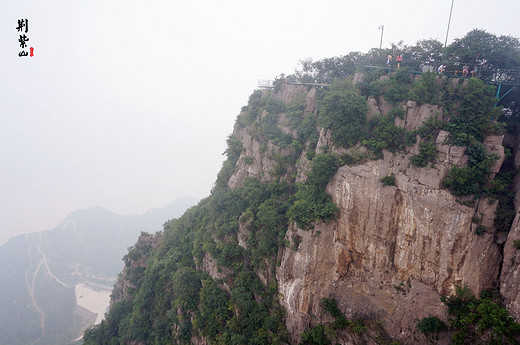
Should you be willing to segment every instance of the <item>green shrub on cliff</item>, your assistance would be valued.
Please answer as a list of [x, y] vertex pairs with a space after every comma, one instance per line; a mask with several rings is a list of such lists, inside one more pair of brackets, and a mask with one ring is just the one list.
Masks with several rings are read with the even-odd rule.
[[384, 88], [389, 84], [388, 80], [384, 80], [380, 79], [383, 71], [378, 69], [374, 69], [366, 72], [363, 76], [363, 80], [359, 82], [355, 85], [360, 91], [361, 94], [367, 97], [372, 95], [377, 101], [383, 93]]
[[490, 169], [498, 157], [496, 154], [487, 154], [484, 145], [480, 143], [475, 143], [468, 147], [466, 152], [469, 157], [467, 166], [462, 167], [452, 166], [447, 176], [443, 182], [446, 187], [455, 195], [460, 196], [475, 194], [479, 194], [485, 191], [485, 189], [488, 183], [488, 176], [490, 172]]
[[387, 175], [380, 179], [380, 182], [385, 186], [395, 186], [395, 177], [394, 173], [389, 174], [391, 175]]
[[437, 150], [435, 144], [427, 142], [420, 142], [419, 145], [419, 154], [415, 155], [410, 158], [411, 163], [415, 166], [420, 167], [426, 167], [430, 162], [432, 163], [436, 161], [437, 155]]
[[416, 326], [423, 334], [427, 335], [431, 335], [438, 332], [446, 326], [443, 323], [439, 318], [434, 316], [429, 316], [431, 317], [426, 317], [422, 319], [418, 322]]
[[397, 70], [391, 75], [390, 80], [390, 87], [386, 90], [385, 95], [385, 99], [389, 102], [394, 104], [398, 104], [403, 101], [407, 99], [409, 89], [410, 79], [410, 71], [406, 68], [402, 68]]
[[507, 310], [502, 306], [493, 300], [494, 294], [488, 291], [483, 291], [479, 299], [475, 298], [467, 288], [457, 287], [455, 296], [445, 297], [441, 300], [447, 305], [450, 316], [450, 330], [452, 343], [458, 345], [478, 343], [484, 338], [487, 339], [485, 344], [517, 344], [520, 333], [520, 324], [516, 323], [513, 318], [509, 316]]
[[363, 140], [363, 145], [373, 151], [376, 155], [380, 155], [384, 149], [394, 152], [404, 148], [405, 129], [394, 125], [393, 118], [376, 116], [371, 119], [369, 123], [368, 138]]
[[453, 112], [448, 123], [447, 128], [450, 132], [450, 139], [453, 144], [461, 146], [469, 145], [473, 141], [482, 142], [485, 136], [487, 130], [491, 125], [490, 120], [497, 119], [500, 114], [500, 109], [494, 106], [496, 101], [495, 94], [495, 86], [487, 85], [475, 78], [470, 78], [464, 87], [460, 88], [456, 95], [458, 105]]
[[261, 114], [265, 106], [266, 102], [266, 98], [262, 97], [262, 90], [255, 90], [249, 98], [248, 105], [242, 108], [241, 114], [237, 117], [237, 123], [243, 127], [247, 126], [254, 122]]
[[330, 178], [336, 173], [338, 166], [336, 159], [332, 154], [317, 154], [311, 162], [311, 168], [305, 183], [298, 185], [298, 189], [295, 196], [296, 200], [288, 210], [287, 215], [290, 221], [296, 222], [298, 226], [305, 229], [314, 221], [319, 219], [326, 220], [332, 219], [338, 211], [336, 205], [330, 201], [330, 196], [325, 193], [325, 188]]
[[332, 344], [325, 333], [325, 325], [319, 325], [313, 328], [309, 328], [302, 333], [300, 345], [327, 345]]
[[284, 112], [286, 108], [284, 102], [280, 100], [273, 97], [269, 97], [266, 103], [265, 109], [270, 113], [276, 115], [280, 114]]
[[413, 84], [412, 85], [409, 93], [408, 94], [408, 98], [418, 103], [419, 104], [423, 104], [427, 103], [432, 104], [437, 104], [439, 97], [439, 87], [437, 77], [434, 72], [427, 72], [422, 74], [421, 79]]
[[363, 137], [366, 121], [366, 115], [368, 108], [365, 100], [359, 93], [349, 80], [335, 82], [326, 89], [321, 90], [318, 96], [318, 104], [319, 114], [318, 121], [321, 126], [331, 130], [331, 138], [334, 144], [339, 146], [346, 147], [354, 145]]

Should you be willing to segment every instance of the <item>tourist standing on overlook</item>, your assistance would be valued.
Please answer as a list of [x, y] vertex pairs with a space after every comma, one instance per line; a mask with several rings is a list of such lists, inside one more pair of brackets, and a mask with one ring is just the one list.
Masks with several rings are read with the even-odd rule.
[[402, 61], [402, 55], [400, 54], [398, 54], [396, 60], [398, 70], [400, 68], [400, 64]]
[[462, 71], [463, 73], [463, 77], [466, 77], [469, 71], [469, 67], [466, 63], [463, 67]]
[[478, 71], [478, 67], [476, 64], [475, 66], [471, 73], [472, 75], [472, 77], [476, 77]]

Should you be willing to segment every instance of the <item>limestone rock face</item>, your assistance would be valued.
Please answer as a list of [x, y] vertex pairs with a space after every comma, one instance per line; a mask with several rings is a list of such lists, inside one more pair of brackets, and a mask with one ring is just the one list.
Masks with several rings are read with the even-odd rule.
[[[404, 152], [394, 153], [384, 151], [383, 158], [340, 167], [327, 186], [327, 192], [340, 210], [336, 219], [327, 223], [318, 222], [312, 230], [303, 230], [291, 225], [286, 234], [286, 241], [293, 244], [281, 249], [278, 255], [280, 264], [276, 271], [280, 300], [287, 312], [287, 328], [294, 342], [298, 342], [298, 336], [309, 326], [326, 320], [319, 303], [323, 297], [335, 298], [341, 311], [349, 318], [364, 317], [381, 321], [389, 335], [404, 344], [416, 344], [424, 340], [416, 330], [416, 320], [431, 315], [447, 320], [446, 308], [439, 296], [453, 294], [457, 285], [467, 285], [476, 296], [484, 289], [496, 287], [498, 282], [509, 310], [516, 318], [520, 318], [520, 250], [514, 249], [514, 241], [520, 239], [520, 216], [516, 218], [503, 249], [502, 242], [495, 240], [494, 221], [497, 203], [487, 199], [457, 198], [441, 185], [452, 165], [463, 166], [467, 163], [466, 148], [448, 145], [449, 133], [441, 130], [435, 139], [437, 161], [422, 169], [410, 165], [410, 157], [419, 152], [417, 143]], [[244, 149], [237, 163], [237, 167], [228, 184], [233, 188], [241, 184], [247, 176], [253, 176], [262, 181], [269, 181], [276, 163], [274, 154], [285, 155], [290, 152], [269, 142], [264, 148], [245, 128], [236, 126], [233, 134], [242, 140]], [[431, 116], [443, 117], [443, 109], [438, 106], [426, 104], [420, 105], [410, 101], [401, 105], [405, 111], [404, 119], [396, 118], [395, 124], [409, 130], [417, 129]], [[274, 96], [288, 104], [297, 99], [305, 99], [305, 113], [317, 113], [316, 88], [286, 85]], [[347, 149], [334, 147], [329, 129], [317, 128], [319, 135], [316, 154], [326, 147], [330, 153], [355, 155], [366, 150], [360, 146]], [[493, 174], [498, 173], [504, 161], [503, 136], [488, 136], [484, 142], [488, 153], [495, 153], [498, 158], [492, 169]], [[310, 165], [304, 151], [294, 167], [288, 166], [287, 176], [292, 174], [297, 182], [304, 182]], [[395, 107], [381, 98], [377, 101], [372, 98], [368, 98], [369, 111], [366, 116], [380, 113], [384, 115]], [[240, 226], [238, 244], [245, 248], [249, 233], [244, 219]], [[283, 132], [296, 138], [296, 131], [289, 127], [283, 113], [279, 119], [278, 126]], [[218, 279], [219, 275], [208, 259], [204, 258], [205, 271]], [[395, 176], [395, 186], [382, 186], [381, 178], [391, 174]], [[269, 280], [269, 272], [257, 272], [264, 283]], [[475, 234], [477, 225], [483, 225], [487, 229], [480, 235]], [[520, 200], [520, 180], [518, 182], [517, 200]]]
[[386, 115], [386, 114], [394, 108], [394, 105], [391, 103], [386, 101], [383, 95], [379, 97], [379, 108], [382, 114]]
[[236, 126], [233, 135], [241, 139], [242, 143], [244, 149], [236, 165], [236, 171], [231, 177], [228, 183], [231, 188], [235, 188], [243, 183], [247, 177], [253, 177], [263, 182], [272, 180], [270, 173], [276, 168], [276, 162], [274, 158], [274, 154], [285, 155], [289, 154], [291, 150], [280, 148], [270, 142], [266, 147], [262, 147], [261, 143], [248, 133], [246, 129], [237, 127]]
[[374, 116], [380, 115], [381, 112], [380, 112], [377, 101], [373, 96], [369, 96], [368, 101], [367, 99], [367, 104], [369, 108], [368, 113], [369, 118], [372, 117], [376, 117]]
[[[520, 243], [520, 181], [518, 178], [515, 182], [515, 207], [516, 215], [504, 245], [503, 253], [504, 257], [500, 281], [500, 291], [505, 300], [506, 306], [510, 313], [517, 321], [520, 320], [520, 249], [517, 249], [515, 243]], [[515, 145], [517, 149], [514, 161], [516, 166], [520, 165], [520, 150], [519, 150], [520, 142]]]
[[[452, 294], [456, 285], [467, 285], [475, 293], [491, 287], [498, 277], [501, 258], [499, 247], [494, 243], [492, 235], [477, 236], [472, 229], [472, 219], [476, 208], [462, 205], [447, 191], [438, 188], [443, 175], [438, 173], [448, 161], [436, 164], [439, 168], [422, 183], [419, 169], [409, 167], [407, 159], [386, 152], [383, 160], [366, 162], [362, 165], [341, 167], [327, 187], [327, 191], [340, 211], [337, 220], [324, 224], [318, 224], [313, 231], [294, 230], [288, 232], [288, 237], [298, 235], [303, 239], [297, 252], [286, 249], [277, 275], [283, 303], [288, 313], [289, 332], [298, 334], [308, 323], [310, 314], [319, 314], [319, 300], [323, 297], [336, 297], [347, 316], [375, 316], [382, 321], [390, 335], [404, 341], [413, 336], [415, 319], [430, 315], [442, 315], [444, 309], [440, 301], [440, 294]], [[392, 173], [396, 176], [396, 186], [383, 186], [379, 179]]]
[[516, 320], [520, 320], [520, 249], [517, 249], [515, 245], [515, 241], [520, 241], [520, 216], [517, 211], [516, 216], [504, 246], [504, 256], [503, 265], [500, 282], [500, 291], [506, 302], [506, 306], [509, 311]]
[[490, 169], [492, 174], [490, 175], [490, 179], [493, 179], [495, 175], [499, 172], [505, 158], [505, 153], [504, 148], [502, 144], [504, 137], [503, 133], [502, 135], [491, 135], [486, 137], [483, 144], [486, 148], [487, 154], [496, 154], [497, 158], [494, 164]]
[[422, 126], [425, 121], [432, 116], [438, 116], [442, 121], [442, 110], [438, 105], [424, 104], [419, 106], [413, 101], [407, 101], [405, 109], [405, 115], [403, 119], [396, 117], [395, 121], [395, 125], [405, 128], [407, 130], [412, 130]]

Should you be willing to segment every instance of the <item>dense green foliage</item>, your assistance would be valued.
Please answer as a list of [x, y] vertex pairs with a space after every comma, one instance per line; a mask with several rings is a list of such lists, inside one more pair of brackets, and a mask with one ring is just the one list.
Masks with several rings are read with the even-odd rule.
[[237, 119], [237, 123], [242, 126], [246, 126], [251, 124], [258, 119], [266, 104], [267, 99], [262, 97], [262, 92], [259, 90], [255, 90], [249, 98], [248, 105], [242, 108], [241, 114]]
[[[301, 340], [300, 345], [321, 345], [337, 343], [338, 332], [347, 332], [358, 337], [362, 337], [367, 329], [364, 320], [359, 318], [351, 320], [348, 320], [345, 316], [339, 309], [335, 299], [322, 298], [320, 304], [324, 312], [328, 313], [332, 317], [334, 318], [334, 321], [323, 324], [319, 324], [313, 327], [310, 327], [303, 332], [300, 336]], [[379, 334], [378, 341], [384, 343], [388, 343], [386, 334]]]
[[433, 143], [437, 137], [440, 130], [443, 129], [444, 125], [443, 121], [436, 116], [431, 116], [424, 122], [422, 126], [411, 132], [415, 135], [419, 135], [422, 141], [427, 142]]
[[520, 65], [520, 42], [518, 38], [504, 35], [498, 36], [479, 29], [474, 29], [468, 33], [462, 38], [455, 39], [453, 43], [447, 49], [447, 58], [467, 62], [472, 62], [484, 59], [490, 64], [504, 68], [517, 69]]
[[268, 112], [262, 119], [262, 121], [257, 121], [252, 124], [248, 131], [253, 137], [261, 142], [266, 142], [270, 140], [278, 146], [283, 147], [288, 147], [292, 143], [293, 139], [291, 136], [286, 134], [276, 125], [279, 119], [279, 113], [274, 113]]
[[333, 143], [339, 146], [347, 147], [356, 144], [363, 136], [366, 121], [367, 105], [364, 99], [350, 81], [346, 80], [345, 81], [333, 83], [330, 87], [321, 91], [318, 97], [319, 116], [318, 121], [321, 126], [331, 130]]
[[[281, 249], [290, 245], [285, 232], [294, 225], [307, 230], [318, 220], [329, 221], [339, 212], [324, 190], [341, 165], [359, 163], [362, 159], [382, 157], [383, 149], [395, 154], [419, 140], [417, 155], [410, 157], [410, 162], [417, 167], [426, 167], [437, 160], [436, 138], [441, 128], [450, 132], [450, 144], [467, 146], [468, 166], [451, 168], [444, 184], [454, 195], [487, 194], [498, 199], [503, 218], [497, 217], [497, 222], [505, 229], [511, 221], [511, 196], [501, 199], [500, 195], [511, 185], [515, 172], [513, 168], [501, 172], [492, 183], [488, 177], [496, 156], [487, 154], [482, 142], [486, 134], [501, 130], [494, 122], [501, 115], [495, 106], [494, 89], [473, 78], [460, 85], [445, 82], [432, 73], [426, 73], [414, 84], [409, 70], [404, 67], [382, 78], [382, 71], [370, 71], [356, 87], [349, 79], [356, 70], [356, 64], [374, 62], [387, 54], [385, 50], [376, 50], [367, 55], [356, 53], [337, 58], [302, 62], [303, 69], [290, 76], [282, 76], [276, 81], [274, 90], [255, 91], [237, 119], [238, 127], [256, 140], [272, 170], [259, 172], [262, 181], [249, 177], [232, 190], [228, 184], [240, 161], [251, 165], [257, 157], [245, 156], [242, 142], [235, 136], [229, 136], [225, 161], [210, 196], [177, 220], [168, 223], [156, 239], [157, 249], [140, 253], [136, 245], [124, 259], [127, 269], [136, 258], [148, 257], [146, 267], [126, 270], [134, 287], [128, 290], [129, 298], [116, 302], [105, 322], [85, 333], [85, 345], [139, 342], [150, 344], [188, 344], [193, 337], [205, 336], [209, 344], [287, 344], [289, 340], [284, 319], [285, 313], [280, 304], [275, 271]], [[485, 296], [478, 300], [460, 291], [445, 301], [452, 316], [450, 323], [455, 344], [485, 334], [496, 343], [512, 340], [518, 329], [498, 303]], [[369, 320], [347, 320], [338, 307], [337, 301], [324, 298], [320, 307], [335, 320], [307, 329], [300, 336], [301, 344], [333, 344], [341, 332], [363, 337]], [[420, 103], [441, 104], [445, 121], [433, 115], [420, 127], [410, 132], [394, 124], [405, 115], [404, 101], [410, 99]], [[285, 104], [277, 93], [284, 80], [331, 83], [317, 92], [317, 112], [308, 113], [304, 94]], [[439, 62], [441, 57], [439, 41], [419, 41], [415, 47], [398, 46], [414, 62]], [[383, 116], [368, 114], [367, 98], [371, 95], [379, 103], [382, 96], [396, 106]], [[443, 328], [441, 320], [433, 316], [420, 320], [416, 328], [431, 338]], [[329, 130], [332, 142], [317, 148], [320, 127]], [[298, 159], [307, 173], [304, 182], [296, 183]], [[395, 175], [391, 174], [380, 179], [384, 185], [395, 185]], [[291, 249], [297, 251], [301, 238], [294, 237]], [[462, 56], [461, 46], [452, 50]], [[213, 277], [203, 272], [213, 271]]]
[[467, 148], [468, 160], [468, 165], [463, 167], [452, 166], [443, 184], [455, 195], [460, 196], [483, 193], [488, 183], [488, 177], [491, 167], [495, 162], [498, 157], [494, 154], [487, 154], [484, 145], [480, 143], [475, 143]]
[[293, 205], [289, 208], [287, 215], [290, 220], [296, 222], [299, 227], [306, 228], [314, 221], [319, 219], [330, 220], [338, 211], [336, 205], [330, 201], [330, 196], [324, 192], [326, 186], [330, 178], [337, 170], [338, 166], [335, 157], [330, 154], [320, 154], [315, 156], [311, 163], [311, 169], [308, 175], [306, 183], [298, 185], [298, 190], [295, 196], [296, 200]]
[[495, 177], [488, 185], [486, 189], [487, 195], [498, 200], [498, 206], [495, 212], [494, 226], [497, 232], [508, 232], [514, 219], [516, 214], [515, 205], [515, 190], [513, 187], [515, 177], [517, 174], [517, 169], [515, 165], [514, 158], [509, 149], [506, 148], [505, 153], [505, 158], [499, 173]]
[[[161, 344], [188, 344], [193, 334], [203, 334], [213, 343], [235, 343], [239, 344], [280, 343], [284, 339], [283, 313], [276, 297], [276, 283], [273, 279], [267, 287], [261, 283], [252, 270], [274, 270], [274, 256], [280, 247], [288, 224], [285, 215], [291, 192], [287, 183], [275, 182], [265, 185], [253, 179], [247, 179], [239, 189], [215, 188], [212, 195], [175, 222], [169, 223], [159, 241], [159, 247], [151, 254], [142, 280], [138, 280], [131, 300], [121, 302], [120, 312], [111, 312], [107, 321], [114, 325], [105, 331], [104, 326], [99, 326], [85, 335], [85, 344], [95, 344], [113, 341], [124, 342], [135, 340]], [[226, 281], [231, 291], [230, 295], [222, 289], [222, 283], [195, 269], [204, 259], [207, 252], [216, 259], [217, 266], [228, 269]], [[246, 241], [249, 249], [248, 253], [231, 238], [238, 231], [239, 218], [244, 223], [249, 223], [251, 235]], [[230, 304], [234, 306], [234, 312], [229, 309]]]
[[388, 116], [386, 117], [375, 116], [370, 120], [368, 128], [368, 138], [362, 141], [363, 145], [373, 151], [378, 156], [381, 154], [383, 149], [395, 152], [404, 148], [405, 130], [401, 127], [395, 126], [393, 118]]
[[388, 83], [388, 80], [381, 78], [383, 71], [381, 70], [375, 69], [373, 70], [369, 70], [364, 73], [362, 81], [358, 82], [356, 86], [360, 91], [362, 95], [366, 97], [371, 96], [375, 97], [377, 101], [382, 94], [384, 90]]
[[395, 186], [395, 176], [392, 172], [392, 174], [384, 176], [384, 177], [380, 179], [380, 180], [384, 186]]
[[485, 291], [481, 294], [480, 299], [475, 298], [469, 289], [458, 287], [455, 295], [448, 298], [443, 297], [443, 302], [447, 305], [450, 316], [450, 331], [453, 344], [517, 344], [520, 333], [520, 324], [515, 323], [513, 319], [508, 315], [507, 310], [493, 299], [495, 297], [493, 293]]
[[439, 83], [437, 79], [436, 74], [432, 72], [427, 72], [422, 74], [421, 79], [413, 84], [412, 85], [408, 97], [409, 99], [421, 104], [429, 103], [430, 104], [437, 104], [439, 96]]
[[495, 96], [495, 87], [488, 85], [477, 79], [471, 77], [465, 87], [460, 88], [458, 93], [455, 96], [458, 101], [456, 109], [451, 115], [448, 125], [448, 129], [451, 134], [451, 140], [454, 144], [462, 146], [468, 145], [474, 140], [481, 142], [484, 138], [487, 130], [490, 126], [491, 119], [497, 119], [500, 113], [499, 109], [494, 107], [496, 101]]
[[390, 80], [390, 87], [386, 90], [385, 95], [385, 99], [389, 102], [394, 104], [398, 104], [403, 101], [407, 99], [411, 80], [410, 71], [406, 68], [401, 68], [391, 75]]
[[411, 157], [410, 160], [413, 165], [419, 167], [425, 167], [431, 162], [435, 162], [437, 155], [437, 150], [435, 144], [428, 142], [420, 142], [419, 145], [419, 153]]
[[309, 328], [302, 333], [300, 345], [325, 345], [332, 344], [325, 333], [325, 325], [319, 325], [313, 328]]
[[429, 316], [422, 319], [418, 322], [416, 326], [422, 333], [428, 337], [432, 337], [444, 328], [445, 326], [441, 320], [437, 317], [433, 316]]
[[354, 52], [347, 55], [339, 57], [327, 58], [318, 61], [306, 60], [300, 61], [302, 69], [297, 71], [295, 75], [286, 77], [289, 81], [294, 80], [298, 80], [304, 82], [308, 82], [331, 83], [337, 80], [342, 80], [353, 74], [356, 70], [356, 65], [360, 63], [365, 59], [362, 53]]

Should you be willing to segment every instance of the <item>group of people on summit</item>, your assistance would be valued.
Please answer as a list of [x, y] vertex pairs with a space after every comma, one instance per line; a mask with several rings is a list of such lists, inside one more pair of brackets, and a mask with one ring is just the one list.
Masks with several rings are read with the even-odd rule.
[[[470, 72], [470, 67], [467, 63], [463, 66], [461, 71], [455, 70], [454, 72], [455, 76], [460, 72], [462, 72], [462, 77], [468, 77], [471, 72], [471, 76], [474, 77], [478, 76], [479, 65], [475, 64]], [[401, 54], [397, 54], [395, 60], [395, 64], [398, 70], [402, 62], [403, 62], [403, 58]], [[437, 74], [443, 74], [446, 70], [446, 65], [442, 63], [437, 69]], [[386, 63], [388, 67], [392, 66], [393, 58], [392, 54], [388, 54]], [[421, 64], [421, 68], [425, 71], [433, 71], [433, 66]], [[487, 61], [483, 60], [480, 64], [480, 66], [484, 66]]]

